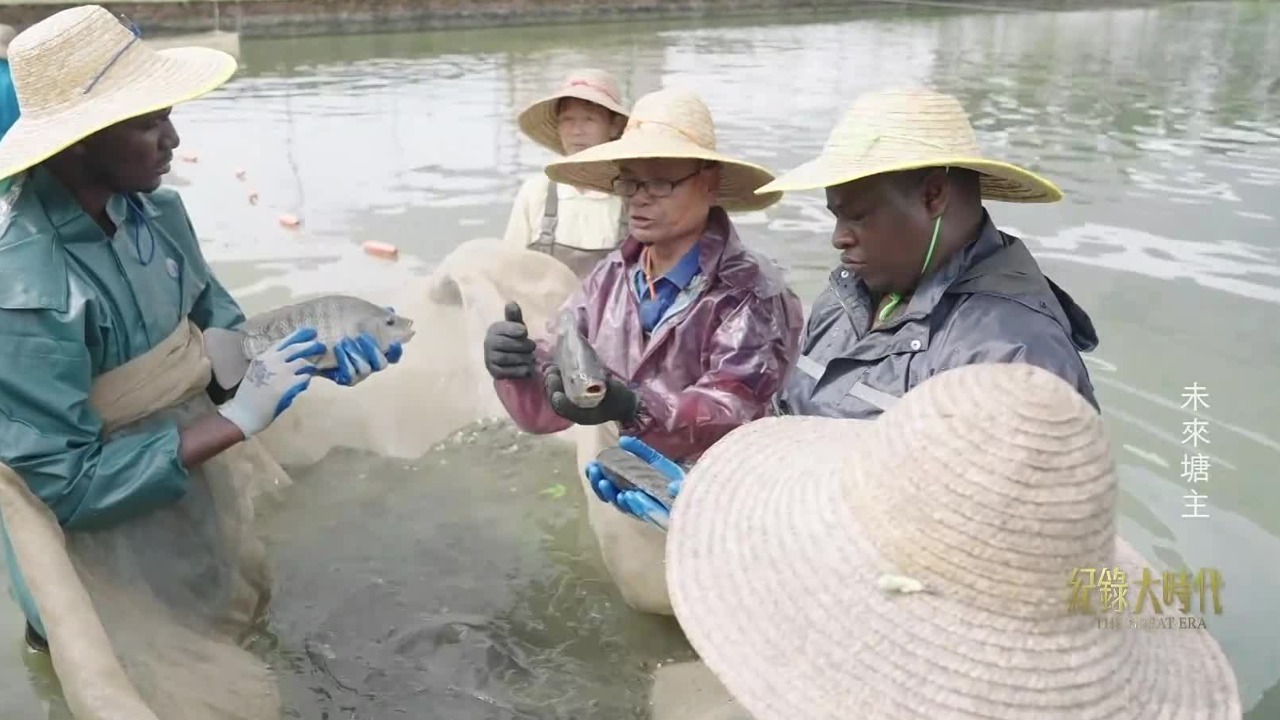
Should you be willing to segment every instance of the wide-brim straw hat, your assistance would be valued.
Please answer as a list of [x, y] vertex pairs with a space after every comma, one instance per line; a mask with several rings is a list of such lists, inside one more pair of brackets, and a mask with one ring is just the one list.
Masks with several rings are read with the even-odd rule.
[[9, 59], [21, 116], [0, 141], [0, 178], [10, 177], [39, 163], [108, 126], [202, 96], [226, 82], [235, 73], [237, 62], [227, 53], [205, 48], [178, 48], [154, 51], [130, 28], [100, 5], [88, 5], [62, 10], [18, 34], [9, 47]]
[[532, 103], [518, 115], [517, 122], [522, 132], [539, 144], [562, 156], [568, 154], [560, 138], [558, 116], [558, 103], [565, 98], [575, 98], [594, 103], [625, 118], [629, 116], [619, 85], [613, 75], [601, 69], [587, 68], [570, 72], [555, 92]]
[[[874, 421], [802, 417], [766, 418], [739, 428], [711, 447], [692, 470], [673, 509], [666, 553], [668, 584], [676, 617], [700, 657], [755, 720], [1108, 720], [1239, 720], [1242, 710], [1235, 676], [1217, 641], [1204, 629], [1135, 629], [1127, 620], [1154, 616], [1149, 602], [1141, 615], [1132, 615], [1146, 562], [1116, 535], [1118, 482], [1101, 418], [1069, 384], [1037, 366], [1014, 363], [965, 366], [944, 372], [922, 383]], [[1129, 611], [1092, 616], [1069, 611], [1072, 569], [1125, 568]], [[1099, 624], [1108, 617], [1119, 620], [1119, 629]], [[1092, 608], [1101, 608], [1101, 594], [1093, 593]], [[1162, 605], [1165, 617], [1182, 613]], [[1214, 622], [1210, 600], [1205, 624]]]
[[0, 24], [0, 60], [8, 58], [8, 49], [11, 42], [16, 36], [16, 30], [12, 26], [5, 24]]
[[756, 194], [756, 189], [774, 179], [774, 175], [763, 167], [717, 152], [716, 135], [711, 113], [699, 96], [686, 89], [669, 88], [653, 92], [637, 100], [622, 136], [617, 140], [596, 146], [548, 164], [544, 172], [555, 182], [612, 193], [612, 184], [619, 174], [619, 163], [626, 160], [649, 159], [696, 159], [718, 162], [721, 166], [718, 204], [727, 211], [751, 211], [766, 208], [781, 199], [782, 192]]
[[825, 146], [817, 158], [786, 173], [760, 191], [790, 191], [833, 187], [874, 175], [931, 167], [956, 167], [970, 169], [980, 174], [982, 197], [989, 200], [1026, 203], [1050, 203], [1062, 200], [1062, 191], [1051, 182], [1030, 171], [1009, 163], [984, 157], [968, 116], [956, 97], [923, 89], [908, 89], [864, 94], [853, 103], [832, 131]]

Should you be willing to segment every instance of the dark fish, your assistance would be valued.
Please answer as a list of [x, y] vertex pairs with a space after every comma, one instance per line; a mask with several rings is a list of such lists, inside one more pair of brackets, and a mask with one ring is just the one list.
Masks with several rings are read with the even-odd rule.
[[572, 403], [583, 408], [595, 408], [605, 396], [607, 376], [599, 357], [577, 328], [576, 318], [571, 311], [565, 311], [558, 319], [559, 325], [552, 360], [561, 371], [565, 394]]
[[642, 490], [669, 509], [674, 499], [669, 491], [670, 479], [647, 463], [629, 452], [615, 446], [604, 449], [597, 455], [596, 460], [613, 480], [619, 489], [633, 489]]
[[398, 315], [387, 308], [359, 298], [345, 295], [326, 295], [268, 311], [249, 318], [239, 327], [233, 330], [210, 328], [204, 332], [207, 353], [220, 384], [228, 388], [239, 382], [252, 358], [278, 345], [301, 327], [311, 327], [317, 330], [316, 341], [323, 343], [328, 351], [312, 361], [318, 369], [330, 369], [338, 365], [332, 349], [343, 338], [355, 338], [364, 332], [375, 339], [380, 349], [385, 353], [393, 343], [406, 343], [413, 337], [412, 320]]

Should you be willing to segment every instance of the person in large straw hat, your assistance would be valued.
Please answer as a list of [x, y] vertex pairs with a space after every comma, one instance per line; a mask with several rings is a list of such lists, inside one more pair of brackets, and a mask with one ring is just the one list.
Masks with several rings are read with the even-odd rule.
[[[520, 188], [510, 214], [504, 237], [512, 246], [546, 253], [560, 260], [582, 277], [619, 244], [628, 231], [624, 200], [613, 194], [552, 181], [541, 171], [526, 180]], [[554, 92], [530, 104], [517, 118], [519, 128], [532, 140], [560, 156], [569, 155], [618, 138], [629, 116], [617, 80], [607, 71], [585, 67], [568, 73]]]
[[1060, 201], [1062, 193], [1050, 182], [1023, 168], [983, 156], [966, 113], [956, 98], [926, 89], [868, 93], [856, 100], [832, 132], [820, 156], [783, 176], [760, 191], [824, 189], [836, 222], [831, 243], [840, 253], [840, 266], [831, 273], [831, 288], [814, 303], [804, 345], [808, 349], [789, 378], [782, 397], [785, 412], [842, 417], [874, 417], [921, 380], [952, 366], [989, 361], [1017, 361], [1035, 364], [1057, 373], [1097, 407], [1093, 389], [1080, 353], [1096, 348], [1097, 337], [1090, 319], [1065, 291], [1046, 278], [1021, 240], [998, 230], [982, 201], [1045, 203]]
[[8, 49], [11, 42], [16, 35], [16, 31], [12, 26], [5, 24], [0, 24], [0, 137], [2, 137], [17, 120], [19, 115], [18, 103], [8, 59]]
[[[246, 317], [206, 263], [179, 194], [159, 187], [180, 141], [170, 118], [170, 107], [214, 90], [233, 76], [236, 62], [226, 53], [194, 47], [153, 52], [132, 28], [100, 6], [88, 5], [62, 10], [17, 35], [7, 47], [22, 115], [0, 142], [0, 178], [12, 180], [0, 204], [0, 342], [8, 357], [0, 383], [0, 460], [16, 471], [66, 530], [99, 529], [139, 517], [181, 499], [196, 468], [265, 429], [308, 385], [312, 368], [306, 359], [326, 352], [309, 327], [248, 362], [247, 375], [210, 382], [210, 397], [223, 402], [180, 428], [173, 420], [108, 440], [106, 418], [123, 407], [104, 398], [134, 399], [106, 378], [121, 378], [179, 342], [202, 367], [201, 331], [238, 326]], [[19, 572], [10, 564], [11, 578], [29, 623], [28, 638], [38, 647], [47, 635]], [[147, 378], [152, 393], [179, 392], [158, 375]], [[354, 383], [355, 372], [333, 378]]]
[[755, 720], [841, 720], [858, 717], [892, 720], [1104, 720], [1240, 720], [1242, 704], [1233, 669], [1207, 628], [1221, 609], [1220, 575], [1191, 568], [1192, 583], [1206, 582], [1171, 629], [1143, 628], [1141, 622], [1173, 608], [1138, 599], [1147, 569], [1154, 575], [1157, 601], [1161, 575], [1117, 535], [1118, 482], [1103, 422], [1075, 388], [1053, 373], [1029, 364], [983, 363], [942, 372], [909, 392], [899, 404], [871, 422], [807, 417], [768, 418], [735, 431], [711, 448], [692, 472], [671, 523], [666, 569], [677, 618], [696, 652]]
[[[1080, 353], [1097, 347], [1097, 337], [1090, 319], [1065, 291], [1045, 277], [1022, 241], [999, 230], [982, 203], [986, 201], [1050, 203], [1063, 196], [1053, 184], [1028, 170], [983, 156], [966, 113], [956, 98], [925, 89], [867, 93], [856, 100], [833, 130], [820, 156], [756, 190], [760, 194], [824, 188], [835, 222], [831, 243], [840, 253], [840, 265], [831, 272], [829, 287], [815, 300], [801, 344], [802, 350], [775, 403], [778, 413], [850, 418], [875, 418], [918, 383], [945, 369], [980, 362], [1023, 362], [1041, 366], [1059, 375], [1096, 406], [1094, 391]], [[606, 475], [599, 484], [602, 496], [627, 514], [662, 515], [645, 493], [620, 489]], [[630, 439], [626, 447], [677, 481], [682, 478], [651, 449]]]
[[[668, 88], [641, 97], [622, 136], [547, 165], [552, 181], [618, 194], [629, 199], [630, 234], [619, 249], [600, 262], [564, 308], [610, 374], [602, 396], [589, 397], [574, 388], [574, 368], [557, 368], [550, 360], [551, 341], [532, 341], [517, 306], [508, 308], [506, 321], [493, 324], [485, 338], [484, 357], [502, 403], [522, 430], [550, 434], [576, 425], [600, 429], [593, 442], [579, 442], [579, 463], [586, 466], [601, 446], [616, 444], [618, 433], [643, 438], [679, 462], [693, 462], [708, 446], [737, 426], [764, 415], [796, 353], [803, 311], [798, 298], [786, 285], [778, 268], [745, 247], [726, 212], [763, 209], [781, 196], [752, 193], [773, 177], [766, 169], [718, 151], [711, 113], [696, 93]], [[670, 613], [661, 571], [662, 533], [592, 503], [589, 511], [607, 564], [627, 601], [640, 610]]]

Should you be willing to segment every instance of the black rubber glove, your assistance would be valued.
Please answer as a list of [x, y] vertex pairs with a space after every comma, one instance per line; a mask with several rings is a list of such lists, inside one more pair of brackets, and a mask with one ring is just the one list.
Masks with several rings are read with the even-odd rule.
[[484, 344], [484, 360], [486, 369], [494, 379], [518, 379], [535, 377], [536, 365], [535, 354], [536, 344], [528, 337], [528, 330], [523, 322], [521, 309], [517, 303], [511, 302], [505, 308], [505, 321], [493, 323], [486, 333]]
[[583, 408], [572, 403], [564, 391], [563, 379], [560, 369], [553, 364], [548, 366], [544, 374], [544, 380], [547, 396], [551, 407], [556, 414], [578, 425], [597, 425], [607, 422], [614, 421], [625, 423], [634, 419], [638, 408], [638, 398], [624, 383], [612, 378], [606, 379], [606, 393], [595, 408]]

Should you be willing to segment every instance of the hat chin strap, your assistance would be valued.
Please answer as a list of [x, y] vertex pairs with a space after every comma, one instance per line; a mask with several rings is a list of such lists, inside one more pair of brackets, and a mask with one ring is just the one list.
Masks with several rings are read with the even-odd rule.
[[[920, 272], [920, 278], [923, 278], [929, 267], [939, 237], [942, 220], [942, 214], [936, 220], [931, 239], [922, 268]], [[903, 297], [901, 293], [895, 292], [890, 294], [890, 300], [879, 313], [878, 317], [878, 321], [883, 323], [901, 301]], [[949, 166], [944, 170], [949, 175]]]
[[82, 94], [88, 94], [123, 55], [127, 51], [140, 39], [135, 35], [114, 53], [107, 62], [83, 89]]
[[102, 78], [133, 45], [141, 39], [141, 30], [130, 20], [122, 15], [121, 19], [133, 36], [112, 55], [99, 71], [83, 89], [82, 94], [87, 95], [97, 84]]

